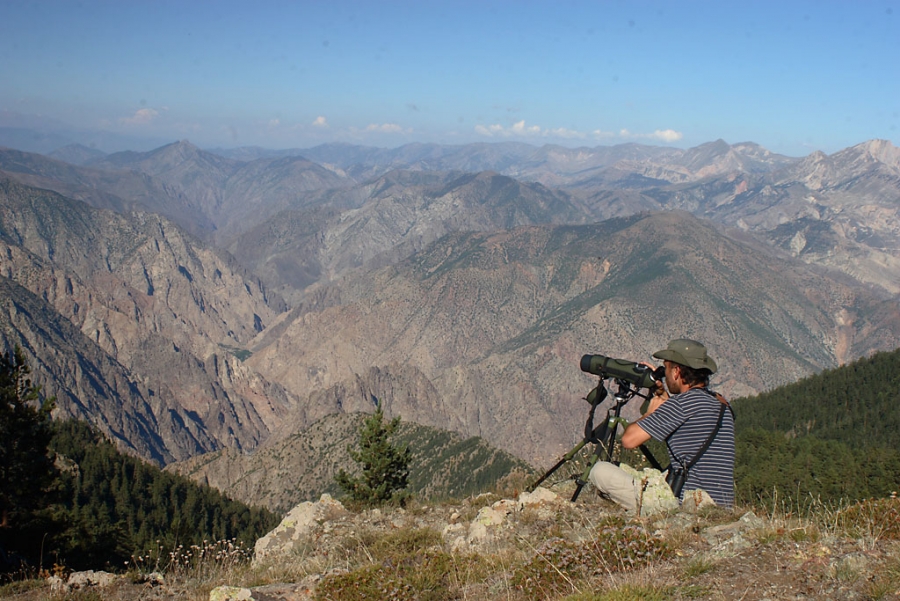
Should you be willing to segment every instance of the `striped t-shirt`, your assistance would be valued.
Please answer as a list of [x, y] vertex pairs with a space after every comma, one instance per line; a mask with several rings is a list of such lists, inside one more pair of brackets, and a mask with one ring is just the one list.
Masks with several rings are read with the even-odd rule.
[[[655, 439], [668, 442], [670, 460], [674, 467], [682, 467], [693, 459], [715, 429], [722, 405], [718, 399], [702, 388], [694, 388], [669, 398], [653, 412], [639, 421], [640, 427]], [[733, 414], [726, 407], [721, 427], [709, 447], [690, 469], [682, 493], [687, 490], [704, 489], [719, 506], [732, 507], [734, 500], [734, 467], [735, 451]]]

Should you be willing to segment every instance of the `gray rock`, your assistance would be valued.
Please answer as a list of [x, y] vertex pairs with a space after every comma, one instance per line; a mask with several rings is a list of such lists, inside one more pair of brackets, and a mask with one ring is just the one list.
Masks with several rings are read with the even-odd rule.
[[64, 595], [73, 590], [85, 589], [91, 587], [106, 587], [112, 584], [118, 577], [114, 574], [102, 571], [98, 571], [88, 570], [89, 571], [73, 572], [64, 580], [58, 576], [51, 576], [48, 580], [52, 593]]
[[319, 528], [326, 521], [345, 514], [346, 510], [342, 504], [327, 494], [323, 494], [317, 502], [304, 502], [292, 509], [277, 527], [256, 542], [253, 563], [255, 565], [273, 556], [281, 556], [291, 554], [297, 542]]
[[711, 555], [718, 557], [726, 557], [735, 555], [741, 550], [751, 546], [751, 542], [746, 539], [745, 534], [761, 527], [765, 523], [751, 512], [747, 512], [737, 521], [727, 524], [706, 528], [700, 535], [712, 546]]

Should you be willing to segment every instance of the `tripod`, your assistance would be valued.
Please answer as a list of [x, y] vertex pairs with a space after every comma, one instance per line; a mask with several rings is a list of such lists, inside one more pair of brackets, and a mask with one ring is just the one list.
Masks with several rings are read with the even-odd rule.
[[[594, 417], [597, 407], [609, 396], [602, 376], [599, 383], [586, 397], [591, 406], [585, 426], [583, 440], [568, 452], [540, 478], [529, 487], [529, 492], [534, 490], [559, 468], [572, 459], [589, 443], [595, 446], [588, 465], [580, 476], [574, 475], [573, 478], [576, 483], [576, 489], [571, 499], [572, 503], [576, 501], [583, 488], [588, 482], [588, 477], [593, 466], [600, 460], [607, 461], [618, 465], [618, 461], [613, 459], [618, 425], [627, 426], [627, 421], [620, 416], [622, 407], [637, 395], [648, 401], [650, 396], [639, 392], [632, 384], [624, 380], [616, 379], [617, 391], [614, 395], [614, 403], [608, 410], [607, 419], [594, 428]], [[662, 468], [645, 444], [638, 447], [652, 467], [662, 471]]]

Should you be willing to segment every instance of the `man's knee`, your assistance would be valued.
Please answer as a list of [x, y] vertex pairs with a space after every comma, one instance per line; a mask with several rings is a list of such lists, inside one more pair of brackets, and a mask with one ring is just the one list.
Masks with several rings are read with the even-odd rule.
[[604, 490], [605, 486], [608, 482], [618, 480], [624, 472], [619, 467], [607, 462], [599, 461], [592, 467], [589, 476], [589, 480], [599, 489]]
[[630, 510], [634, 510], [637, 506], [639, 501], [639, 491], [636, 486], [634, 477], [617, 466], [607, 462], [597, 462], [590, 471], [589, 480], [595, 486], [605, 495], [618, 504]]

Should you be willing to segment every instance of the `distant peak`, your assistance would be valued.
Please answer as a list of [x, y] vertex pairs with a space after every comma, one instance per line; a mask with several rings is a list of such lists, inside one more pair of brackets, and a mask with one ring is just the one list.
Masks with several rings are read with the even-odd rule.
[[200, 149], [192, 144], [187, 140], [180, 140], [161, 147], [149, 153], [149, 156], [155, 156], [159, 157], [170, 156], [180, 156], [185, 157], [195, 155], [200, 152]]
[[867, 149], [876, 149], [895, 148], [890, 140], [883, 139], [874, 139], [861, 143], [860, 146]]
[[708, 150], [712, 149], [722, 151], [730, 150], [731, 146], [724, 140], [720, 138], [720, 139], [702, 144], [701, 144], [695, 148], [699, 149]]
[[883, 139], [874, 139], [859, 144], [855, 148], [871, 157], [881, 163], [900, 169], [900, 148], [895, 147], [891, 141]]
[[192, 144], [188, 140], [179, 140], [163, 146], [156, 150], [164, 150], [183, 149], [197, 149], [197, 147]]

